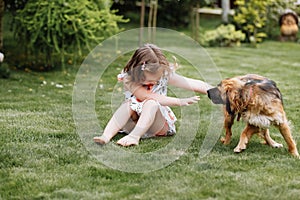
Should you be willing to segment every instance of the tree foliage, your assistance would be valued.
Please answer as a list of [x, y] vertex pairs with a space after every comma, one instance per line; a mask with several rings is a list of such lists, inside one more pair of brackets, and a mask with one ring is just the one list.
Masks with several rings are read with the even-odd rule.
[[[186, 27], [188, 26], [191, 20], [191, 14], [192, 8], [197, 6], [198, 3], [200, 7], [209, 6], [216, 4], [217, 0], [200, 0], [202, 1], [196, 0], [159, 0], [158, 3], [158, 9], [157, 16], [158, 18], [157, 25], [161, 27], [171, 28]], [[115, 0], [113, 5], [113, 9], [114, 8], [118, 9], [120, 14], [130, 17], [131, 22], [139, 23], [140, 19], [139, 17], [140, 9], [137, 5], [138, 0]], [[147, 6], [151, 0], [145, 0]], [[146, 8], [146, 18], [147, 14], [148, 8]]]
[[14, 27], [14, 32], [17, 39], [21, 45], [25, 47], [28, 54], [32, 54], [38, 57], [45, 56], [46, 64], [52, 65], [56, 54], [58, 54], [61, 59], [61, 64], [64, 65], [66, 55], [81, 56], [85, 50], [91, 50], [91, 48], [99, 43], [105, 38], [120, 31], [118, 23], [127, 21], [122, 17], [115, 14], [115, 11], [110, 10], [111, 4], [107, 5], [105, 0], [61, 0], [43, 1], [29, 0], [23, 9], [18, 10], [15, 18]]
[[10, 11], [11, 12], [13, 13], [11, 14], [15, 14], [17, 10], [22, 9], [24, 8], [28, 0], [4, 0], [6, 7], [6, 9]]

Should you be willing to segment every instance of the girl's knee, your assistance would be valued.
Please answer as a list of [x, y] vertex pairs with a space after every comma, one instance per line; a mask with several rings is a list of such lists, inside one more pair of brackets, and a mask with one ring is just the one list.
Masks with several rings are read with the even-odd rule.
[[151, 107], [153, 109], [158, 109], [160, 104], [156, 101], [156, 100], [151, 99], [147, 100], [144, 104], [144, 107]]

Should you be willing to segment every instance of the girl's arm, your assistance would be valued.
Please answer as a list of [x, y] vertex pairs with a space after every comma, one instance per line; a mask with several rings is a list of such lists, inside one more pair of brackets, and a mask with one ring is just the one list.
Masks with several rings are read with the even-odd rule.
[[155, 100], [164, 106], [186, 106], [197, 102], [200, 100], [199, 96], [197, 96], [186, 98], [182, 98], [170, 97], [162, 95], [156, 94], [157, 93], [152, 93], [148, 90], [140, 85], [134, 84], [135, 85], [131, 85], [131, 91], [134, 96], [141, 101], [148, 100], [146, 99], [151, 99]]
[[200, 80], [189, 78], [173, 73], [170, 77], [168, 84], [173, 85], [173, 86], [189, 90], [196, 92], [202, 93], [203, 94], [207, 94], [207, 90], [211, 88], [212, 88], [212, 86]]

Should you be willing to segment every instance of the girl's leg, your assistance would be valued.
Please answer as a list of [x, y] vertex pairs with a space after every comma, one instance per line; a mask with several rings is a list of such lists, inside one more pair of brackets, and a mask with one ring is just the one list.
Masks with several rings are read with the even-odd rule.
[[[154, 134], [160, 132], [164, 131], [167, 132], [169, 128], [165, 126], [166, 122], [165, 118], [162, 115], [160, 111], [158, 102], [157, 102], [153, 100], [149, 100], [143, 105], [143, 109], [138, 121], [135, 127], [131, 132], [130, 134], [120, 139], [117, 143], [118, 144], [123, 146], [138, 145], [139, 141], [139, 140], [147, 131]], [[161, 130], [164, 129], [166, 130]]]
[[117, 134], [120, 129], [121, 129], [126, 125], [130, 118], [133, 112], [130, 108], [130, 103], [131, 102], [127, 101], [120, 106], [113, 115], [112, 117], [105, 128], [103, 133], [102, 136], [98, 137], [98, 136], [93, 138], [94, 142], [98, 143], [99, 144], [104, 144], [108, 143], [111, 139], [113, 137]]

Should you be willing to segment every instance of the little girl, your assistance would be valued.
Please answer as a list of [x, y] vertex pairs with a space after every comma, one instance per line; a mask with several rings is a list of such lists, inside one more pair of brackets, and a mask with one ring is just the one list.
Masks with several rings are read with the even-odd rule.
[[197, 102], [200, 100], [199, 96], [185, 98], [167, 97], [167, 84], [204, 94], [211, 86], [202, 81], [189, 78], [176, 74], [174, 68], [171, 66], [162, 52], [158, 47], [152, 44], [146, 44], [135, 51], [135, 52], [123, 70], [121, 74], [118, 75], [118, 79], [123, 82], [125, 91], [125, 100], [122, 104], [116, 111], [105, 128], [103, 134], [99, 137], [94, 137], [94, 142], [101, 144], [106, 144], [120, 131], [127, 132], [126, 136], [117, 141], [117, 144], [124, 146], [138, 145], [140, 138], [159, 136], [166, 136], [176, 134], [175, 126], [176, 118], [169, 106], [186, 106]]

